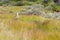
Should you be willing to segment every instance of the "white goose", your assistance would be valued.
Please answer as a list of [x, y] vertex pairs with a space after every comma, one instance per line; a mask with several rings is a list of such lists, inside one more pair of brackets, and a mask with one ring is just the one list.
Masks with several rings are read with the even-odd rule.
[[17, 12], [16, 15], [16, 19], [20, 18], [19, 17], [19, 12]]

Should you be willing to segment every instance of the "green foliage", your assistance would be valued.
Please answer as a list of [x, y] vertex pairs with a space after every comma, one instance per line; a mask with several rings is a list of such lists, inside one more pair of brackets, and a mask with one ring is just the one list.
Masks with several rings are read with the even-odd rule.
[[23, 6], [25, 4], [21, 1], [19, 1], [15, 3], [14, 6]]
[[35, 2], [38, 0], [29, 0], [27, 1]]
[[9, 0], [12, 1], [23, 1], [21, 0]]
[[53, 10], [60, 10], [60, 6], [55, 4], [51, 5]]
[[23, 3], [26, 5], [30, 5], [35, 4], [33, 2], [29, 2], [27, 1]]
[[2, 6], [2, 3], [0, 1], [0, 6]]

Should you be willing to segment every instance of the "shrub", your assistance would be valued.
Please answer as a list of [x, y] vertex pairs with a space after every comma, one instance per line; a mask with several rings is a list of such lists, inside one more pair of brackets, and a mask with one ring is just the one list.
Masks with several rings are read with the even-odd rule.
[[27, 0], [31, 2], [36, 2], [38, 0]]
[[60, 6], [58, 5], [54, 5], [56, 4], [52, 5], [51, 4], [53, 11], [60, 11]]
[[23, 1], [19, 1], [15, 3], [14, 6], [23, 6], [24, 4], [24, 2]]
[[0, 1], [0, 6], [2, 6], [2, 3]]
[[34, 2], [30, 2], [26, 1], [23, 3], [26, 5], [30, 5], [34, 4]]

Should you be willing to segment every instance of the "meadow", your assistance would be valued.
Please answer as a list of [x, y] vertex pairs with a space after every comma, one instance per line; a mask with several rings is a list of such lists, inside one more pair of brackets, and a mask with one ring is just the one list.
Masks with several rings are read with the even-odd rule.
[[39, 15], [40, 16], [34, 15], [18, 15], [20, 16], [19, 19], [15, 19], [16, 15], [17, 12], [25, 8], [21, 6], [20, 8], [20, 6], [16, 7], [18, 6], [4, 7], [4, 9], [1, 5], [0, 10], [0, 40], [60, 40], [60, 20], [58, 20], [50, 18], [45, 18]]

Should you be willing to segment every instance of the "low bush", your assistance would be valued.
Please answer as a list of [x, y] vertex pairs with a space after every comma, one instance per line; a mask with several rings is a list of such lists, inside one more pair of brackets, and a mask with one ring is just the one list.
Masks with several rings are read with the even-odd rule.
[[24, 2], [20, 1], [16, 2], [12, 5], [17, 6], [23, 6], [24, 4]]
[[0, 6], [2, 6], [2, 3], [0, 1]]
[[55, 4], [53, 5], [51, 5], [54, 12], [55, 11], [60, 11], [60, 6]]

